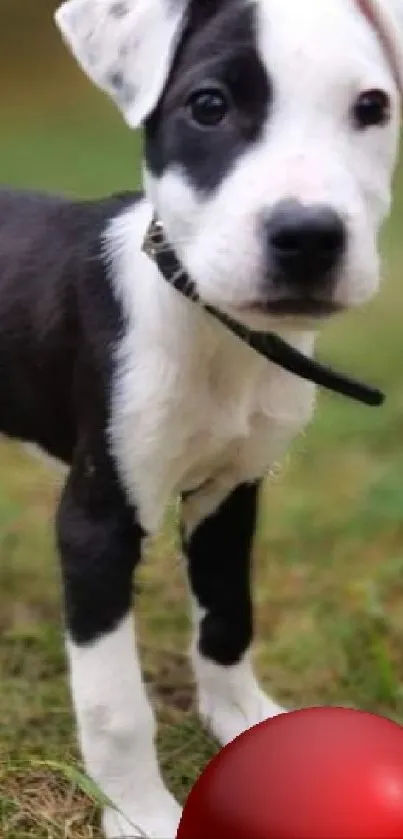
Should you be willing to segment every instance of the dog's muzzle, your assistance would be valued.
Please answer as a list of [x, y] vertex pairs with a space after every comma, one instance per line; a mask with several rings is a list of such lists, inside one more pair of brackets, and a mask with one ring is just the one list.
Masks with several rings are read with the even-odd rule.
[[144, 239], [143, 250], [156, 264], [161, 274], [167, 282], [188, 299], [200, 305], [205, 311], [216, 319], [242, 341], [268, 360], [299, 377], [310, 381], [329, 390], [370, 406], [379, 406], [384, 402], [385, 396], [381, 391], [337, 372], [313, 359], [305, 356], [278, 336], [272, 332], [264, 333], [249, 329], [214, 307], [205, 303], [200, 299], [194, 283], [185, 270], [166, 238], [162, 223], [155, 216]]
[[339, 265], [343, 258], [347, 242], [347, 232], [343, 220], [331, 206], [317, 204], [305, 205], [294, 199], [285, 199], [277, 203], [264, 223], [268, 271], [271, 282], [291, 294], [291, 300], [296, 296], [299, 301], [301, 294], [311, 296], [315, 300], [318, 294], [327, 298], [327, 294], [333, 287]]

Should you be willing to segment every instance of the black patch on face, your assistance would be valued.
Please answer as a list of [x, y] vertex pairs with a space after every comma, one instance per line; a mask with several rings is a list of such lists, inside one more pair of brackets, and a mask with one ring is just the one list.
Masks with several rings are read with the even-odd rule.
[[[252, 4], [245, 5], [244, 0], [193, 0], [186, 29], [166, 89], [158, 106], [145, 125], [145, 155], [149, 170], [156, 176], [161, 176], [166, 168], [179, 163], [196, 188], [206, 194], [218, 186], [238, 157], [259, 140], [270, 110], [272, 99], [271, 82], [258, 54], [256, 34], [256, 10]], [[191, 120], [188, 106], [189, 98], [201, 88], [217, 86], [229, 94], [230, 110], [221, 124], [210, 128], [200, 127]]]

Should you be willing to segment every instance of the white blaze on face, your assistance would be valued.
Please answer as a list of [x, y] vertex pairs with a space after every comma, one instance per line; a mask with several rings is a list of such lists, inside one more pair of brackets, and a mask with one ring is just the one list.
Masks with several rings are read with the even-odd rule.
[[[262, 223], [278, 202], [288, 198], [330, 205], [343, 219], [348, 231], [348, 246], [335, 291], [335, 300], [344, 305], [357, 305], [371, 297], [380, 282], [377, 240], [380, 226], [390, 207], [391, 179], [396, 160], [399, 119], [399, 96], [392, 68], [375, 29], [352, 0], [258, 0], [257, 51], [272, 82], [273, 98], [263, 135], [239, 157], [214, 194], [202, 197], [179, 168], [170, 168], [160, 181], [153, 180], [150, 188], [168, 231], [204, 299], [217, 305], [236, 307], [252, 303], [261, 293], [266, 269]], [[352, 108], [359, 94], [374, 89], [384, 90], [392, 100], [392, 119], [388, 125], [358, 130], [352, 118]]]
[[[367, 211], [376, 222], [389, 210], [391, 170], [395, 164], [399, 98], [391, 68], [376, 32], [352, 0], [304, 0], [303, 4], [296, 0], [259, 0], [259, 52], [273, 80], [276, 103], [265, 141], [266, 149], [273, 140], [277, 149], [270, 148], [270, 172], [275, 191], [281, 189], [306, 201], [327, 201], [348, 214], [354, 195], [365, 202]], [[384, 90], [391, 96], [394, 106], [394, 118], [390, 126], [357, 132], [349, 118], [354, 102], [360, 93], [374, 89]]]

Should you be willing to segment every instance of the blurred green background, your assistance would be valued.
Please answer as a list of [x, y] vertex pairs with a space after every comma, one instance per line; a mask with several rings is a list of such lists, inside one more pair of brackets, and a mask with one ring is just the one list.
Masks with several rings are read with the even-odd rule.
[[[385, 407], [373, 410], [321, 394], [315, 420], [305, 436], [296, 442], [283, 470], [265, 490], [256, 548], [257, 666], [267, 689], [288, 704], [342, 703], [375, 710], [403, 721], [403, 309], [402, 301], [403, 211], [403, 178], [397, 175], [395, 211], [384, 235], [385, 280], [381, 294], [365, 311], [349, 315], [327, 329], [319, 345], [322, 357], [385, 388], [388, 398]], [[66, 680], [60, 614], [59, 580], [53, 542], [52, 517], [61, 482], [31, 460], [18, 447], [4, 442], [0, 447], [0, 759], [0, 835], [6, 839], [96, 837], [96, 807], [79, 771]], [[80, 196], [96, 196], [138, 185], [140, 142], [125, 126], [106, 98], [91, 87], [65, 50], [51, 20], [55, 3], [48, 0], [0, 0], [0, 182], [9, 185], [49, 189]], [[187, 664], [188, 625], [185, 586], [179, 568], [175, 533], [168, 519], [164, 532], [151, 548], [141, 573], [140, 626], [146, 673], [152, 684], [161, 724], [160, 751], [168, 782], [181, 799], [215, 747], [201, 731], [194, 713], [192, 683]]]
[[106, 98], [92, 87], [69, 56], [53, 23], [52, 15], [58, 4], [50, 0], [0, 0], [1, 158], [0, 181], [20, 186], [30, 186], [92, 196], [136, 185], [138, 178], [138, 140], [124, 126], [118, 114]]

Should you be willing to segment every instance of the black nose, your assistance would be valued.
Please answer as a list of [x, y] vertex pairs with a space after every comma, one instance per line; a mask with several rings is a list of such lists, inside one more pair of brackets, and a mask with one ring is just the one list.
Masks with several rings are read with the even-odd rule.
[[279, 279], [291, 283], [303, 283], [311, 286], [326, 279], [337, 266], [343, 254], [346, 243], [346, 231], [342, 219], [332, 208], [325, 205], [304, 205], [294, 201], [284, 201], [277, 205], [267, 223], [267, 229], [269, 251], [268, 255], [270, 268]]

